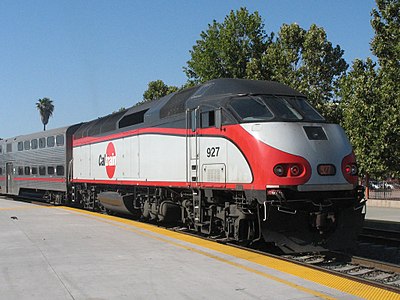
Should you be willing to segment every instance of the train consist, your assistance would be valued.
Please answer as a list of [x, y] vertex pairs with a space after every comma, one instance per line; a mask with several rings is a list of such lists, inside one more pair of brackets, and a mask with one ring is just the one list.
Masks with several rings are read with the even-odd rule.
[[0, 140], [0, 193], [44, 200], [56, 204], [72, 205], [92, 210], [105, 210], [110, 213], [128, 214], [141, 219], [180, 225], [207, 235], [243, 243], [262, 241], [275, 244], [284, 252], [297, 252], [347, 249], [353, 247], [364, 218], [363, 188], [357, 185], [357, 166], [351, 146], [344, 132], [339, 125], [328, 123], [307, 101], [303, 95], [284, 85], [274, 82], [231, 79], [217, 79], [93, 121], [53, 130]]

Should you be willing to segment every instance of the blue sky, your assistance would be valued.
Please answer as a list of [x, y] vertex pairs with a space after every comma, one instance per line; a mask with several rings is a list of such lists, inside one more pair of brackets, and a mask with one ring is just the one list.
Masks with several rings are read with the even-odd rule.
[[140, 101], [149, 81], [161, 79], [169, 85], [183, 85], [187, 80], [182, 69], [190, 58], [189, 51], [212, 20], [223, 22], [224, 18], [230, 11], [245, 7], [251, 12], [258, 11], [262, 17], [267, 32], [277, 32], [282, 24], [296, 23], [307, 30], [313, 23], [324, 28], [330, 41], [335, 45], [339, 44], [345, 52], [344, 56], [349, 65], [354, 59], [372, 56], [369, 44], [374, 34], [370, 24], [370, 11], [376, 6], [374, 0], [324, 0], [260, 0], [238, 1], [180, 0], [176, 1], [94, 0], [0, 0], [0, 7], [0, 121], [0, 137], [5, 138], [42, 130], [42, 125], [35, 104], [39, 98], [48, 97], [54, 101], [55, 111], [48, 125], [49, 129], [90, 120], [110, 113], [122, 107], [129, 107]]

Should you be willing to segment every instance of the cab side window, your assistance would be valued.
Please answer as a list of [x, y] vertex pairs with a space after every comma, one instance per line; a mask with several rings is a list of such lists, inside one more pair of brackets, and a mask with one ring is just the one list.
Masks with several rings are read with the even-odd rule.
[[202, 112], [201, 114], [200, 121], [201, 125], [200, 123], [201, 128], [206, 128], [215, 126], [215, 112], [214, 110], [212, 111]]

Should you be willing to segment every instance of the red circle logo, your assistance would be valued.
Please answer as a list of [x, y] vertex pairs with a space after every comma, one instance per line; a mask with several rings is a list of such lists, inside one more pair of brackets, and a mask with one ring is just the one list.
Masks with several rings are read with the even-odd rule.
[[110, 142], [107, 146], [106, 153], [105, 166], [108, 177], [111, 178], [113, 177], [115, 172], [116, 166], [116, 153], [115, 148], [112, 142]]

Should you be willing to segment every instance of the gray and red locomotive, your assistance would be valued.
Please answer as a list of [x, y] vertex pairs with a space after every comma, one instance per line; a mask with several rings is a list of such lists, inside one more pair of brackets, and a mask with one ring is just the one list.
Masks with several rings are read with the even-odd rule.
[[143, 219], [182, 225], [204, 234], [247, 243], [262, 241], [274, 243], [285, 252], [319, 251], [324, 249], [341, 250], [353, 247], [364, 218], [363, 189], [357, 185], [357, 167], [352, 148], [340, 125], [328, 123], [307, 101], [303, 95], [284, 85], [274, 82], [233, 79], [218, 79], [167, 96], [93, 121], [44, 132], [21, 136], [0, 141], [0, 193], [42, 199], [53, 203], [71, 205], [93, 210], [104, 209], [111, 213], [128, 214]]

